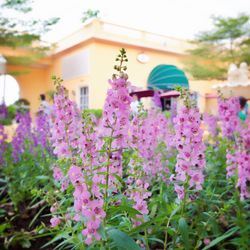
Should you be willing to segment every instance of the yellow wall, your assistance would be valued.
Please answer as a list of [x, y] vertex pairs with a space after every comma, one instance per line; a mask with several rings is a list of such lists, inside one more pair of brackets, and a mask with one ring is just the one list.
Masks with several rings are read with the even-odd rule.
[[190, 80], [189, 83], [191, 92], [192, 91], [194, 91], [198, 93], [198, 105], [201, 112], [208, 112], [213, 114], [217, 114], [217, 101], [213, 99], [209, 99], [204, 96], [208, 93], [212, 93], [216, 94], [216, 90], [213, 89], [212, 86], [213, 85], [218, 82], [214, 81]]
[[80, 86], [88, 86], [91, 81], [90, 80], [94, 71], [93, 70], [93, 62], [92, 60], [93, 56], [92, 56], [94, 44], [87, 42], [88, 43], [83, 43], [70, 49], [64, 51], [52, 57], [51, 61], [51, 65], [48, 69], [46, 78], [48, 83], [49, 88], [54, 89], [53, 82], [50, 77], [54, 75], [61, 78], [62, 76], [62, 59], [67, 56], [70, 56], [84, 49], [85, 49], [89, 50], [90, 58], [89, 65], [90, 63], [90, 71], [88, 75], [84, 75], [79, 77], [64, 81], [63, 84], [69, 91], [70, 96], [71, 98], [76, 100], [77, 102], [79, 99], [79, 90]]
[[38, 109], [40, 104], [39, 95], [43, 93], [46, 93], [49, 89], [48, 82], [47, 84], [46, 77], [46, 70], [44, 69], [32, 67], [10, 66], [9, 65], [7, 69], [10, 73], [13, 72], [19, 72], [19, 73], [16, 77], [14, 74], [14, 77], [17, 81], [19, 85], [20, 89], [20, 98], [24, 98], [28, 100], [31, 104], [31, 112], [32, 116], [34, 116]]
[[[116, 63], [115, 60], [120, 50], [123, 46], [126, 49], [128, 58], [128, 62], [127, 64], [128, 68], [127, 72], [129, 76], [129, 80], [131, 84], [141, 88], [146, 89], [147, 85], [147, 79], [149, 75], [153, 68], [159, 64], [172, 64], [180, 66], [180, 57], [175, 54], [168, 53], [164, 53], [148, 49], [142, 49], [138, 47], [127, 46], [123, 44], [119, 44], [111, 43], [100, 41], [96, 41], [93, 50], [92, 58], [93, 66], [93, 71], [91, 75], [90, 90], [90, 108], [102, 108], [106, 95], [107, 89], [109, 88], [108, 79], [110, 79], [115, 71], [113, 68]], [[149, 58], [149, 63], [143, 64], [137, 61], [137, 55], [143, 51]]]

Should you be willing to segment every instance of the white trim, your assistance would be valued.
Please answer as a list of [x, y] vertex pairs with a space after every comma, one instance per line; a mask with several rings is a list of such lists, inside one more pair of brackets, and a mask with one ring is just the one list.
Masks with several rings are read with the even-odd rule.
[[90, 93], [90, 88], [88, 84], [84, 84], [80, 85], [77, 87], [76, 100], [77, 105], [80, 110], [81, 108], [81, 98], [80, 100], [81, 96], [81, 89], [84, 88], [88, 88], [88, 108], [90, 108], [90, 97], [89, 99]]

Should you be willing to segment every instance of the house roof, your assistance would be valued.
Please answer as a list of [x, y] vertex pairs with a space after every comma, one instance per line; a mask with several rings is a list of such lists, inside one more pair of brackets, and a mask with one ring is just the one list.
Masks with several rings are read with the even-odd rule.
[[53, 50], [52, 54], [56, 54], [79, 44], [87, 41], [94, 38], [95, 39], [103, 40], [135, 46], [138, 46], [142, 48], [154, 49], [159, 51], [163, 51], [173, 53], [182, 54], [186, 54], [186, 50], [191, 48], [193, 45], [184, 40], [166, 36], [144, 31], [116, 24], [102, 20], [97, 18], [90, 21], [83, 25], [83, 27], [57, 42], [57, 47]]

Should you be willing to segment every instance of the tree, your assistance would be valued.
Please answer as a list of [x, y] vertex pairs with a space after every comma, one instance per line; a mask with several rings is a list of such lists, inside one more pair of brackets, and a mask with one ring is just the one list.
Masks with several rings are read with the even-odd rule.
[[214, 30], [199, 33], [193, 43], [195, 48], [188, 51], [190, 56], [188, 60], [185, 61], [187, 71], [196, 79], [225, 79], [228, 66], [230, 63], [234, 63], [238, 64], [243, 61], [250, 63], [250, 28], [249, 26], [250, 16], [243, 14], [241, 14], [234, 18], [212, 17], [214, 26]]
[[[59, 18], [52, 18], [48, 20], [27, 20], [25, 15], [33, 10], [30, 6], [31, 2], [30, 0], [5, 0], [0, 6], [0, 46], [4, 46], [9, 47], [16, 48], [20, 47], [25, 48], [29, 48], [30, 52], [31, 52], [29, 56], [21, 57], [8, 57], [7, 59], [10, 64], [24, 64], [26, 65], [31, 63], [44, 55], [44, 52], [49, 49], [49, 44], [43, 45], [42, 46], [41, 35], [50, 30], [51, 27], [59, 21]], [[35, 41], [39, 45], [34, 48], [32, 45]], [[9, 11], [15, 17], [10, 17]]]

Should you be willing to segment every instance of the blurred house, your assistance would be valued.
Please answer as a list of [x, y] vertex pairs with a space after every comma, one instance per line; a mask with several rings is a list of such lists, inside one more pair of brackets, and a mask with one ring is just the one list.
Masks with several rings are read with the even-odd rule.
[[[187, 41], [126, 27], [96, 19], [94, 19], [85, 25], [79, 30], [58, 41], [57, 46], [51, 51], [47, 57], [32, 65], [24, 66], [7, 65], [9, 72], [18, 71], [22, 71], [25, 73], [15, 76], [20, 88], [20, 97], [28, 99], [31, 104], [31, 111], [34, 115], [40, 105], [39, 95], [53, 90], [54, 88], [51, 76], [54, 75], [61, 77], [64, 81], [64, 85], [68, 88], [71, 96], [77, 103], [81, 109], [91, 108], [92, 109], [102, 108], [106, 96], [106, 92], [109, 86], [108, 80], [114, 72], [113, 68], [117, 54], [122, 47], [126, 49], [128, 58], [128, 73], [130, 82], [139, 89], [147, 89], [151, 83], [148, 80], [150, 75], [156, 67], [160, 65], [175, 66], [182, 71], [183, 67], [182, 60], [187, 57], [186, 50], [192, 47]], [[194, 81], [187, 75], [189, 87], [192, 91], [197, 92], [198, 104], [202, 112], [208, 111], [216, 114], [216, 90], [211, 87], [216, 82], [200, 81]], [[0, 48], [0, 52], [4, 55], [23, 55], [29, 51], [23, 49], [13, 50], [15, 49]], [[164, 72], [167, 76], [168, 71]]]

